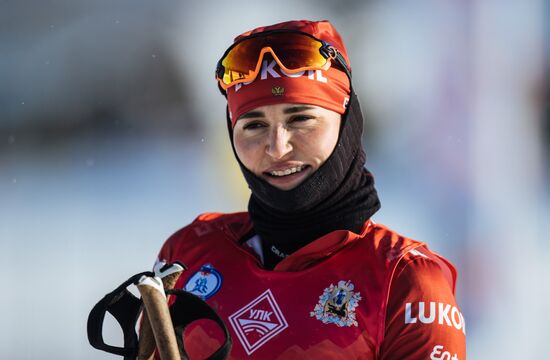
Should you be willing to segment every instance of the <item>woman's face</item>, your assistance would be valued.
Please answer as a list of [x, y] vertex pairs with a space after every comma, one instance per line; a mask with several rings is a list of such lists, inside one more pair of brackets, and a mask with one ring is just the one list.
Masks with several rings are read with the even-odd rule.
[[341, 118], [340, 114], [315, 105], [283, 103], [279, 104], [262, 106], [244, 114], [237, 120], [233, 132], [233, 139], [237, 155], [246, 168], [272, 185], [282, 190], [289, 190], [295, 188], [318, 169], [331, 154], [337, 143]]

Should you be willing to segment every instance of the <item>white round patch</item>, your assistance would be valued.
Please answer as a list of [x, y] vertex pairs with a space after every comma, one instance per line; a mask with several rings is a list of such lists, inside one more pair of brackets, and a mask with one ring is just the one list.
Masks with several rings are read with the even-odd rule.
[[195, 273], [188, 279], [184, 287], [184, 290], [197, 296], [204, 300], [208, 299], [218, 292], [221, 287], [223, 280], [221, 274], [210, 264], [205, 264]]

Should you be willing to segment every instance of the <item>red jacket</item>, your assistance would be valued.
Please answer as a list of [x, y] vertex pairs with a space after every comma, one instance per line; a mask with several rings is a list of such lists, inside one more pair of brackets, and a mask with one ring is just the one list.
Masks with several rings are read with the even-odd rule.
[[[189, 266], [175, 285], [204, 298], [225, 321], [233, 338], [232, 359], [421, 359], [465, 360], [465, 321], [455, 301], [456, 270], [447, 260], [429, 250], [424, 244], [404, 237], [385, 227], [370, 220], [365, 223], [361, 234], [345, 231], [336, 231], [323, 236], [282, 260], [272, 271], [264, 270], [257, 254], [247, 243], [239, 244], [243, 237], [250, 232], [252, 225], [247, 213], [223, 214], [208, 213], [200, 216], [191, 224], [177, 232], [166, 241], [159, 254], [159, 259], [171, 262], [178, 260]], [[219, 347], [223, 339], [221, 331], [205, 319], [189, 326], [185, 333], [185, 345], [191, 359], [203, 359]]]

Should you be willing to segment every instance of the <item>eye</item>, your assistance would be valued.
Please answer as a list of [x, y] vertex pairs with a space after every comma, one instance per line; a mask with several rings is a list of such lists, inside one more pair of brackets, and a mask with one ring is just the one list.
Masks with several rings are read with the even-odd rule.
[[304, 122], [308, 120], [314, 119], [314, 117], [310, 115], [296, 115], [291, 117], [290, 122]]
[[265, 126], [262, 122], [256, 121], [251, 121], [247, 123], [243, 126], [244, 131], [245, 130], [252, 130], [259, 129], [265, 127]]

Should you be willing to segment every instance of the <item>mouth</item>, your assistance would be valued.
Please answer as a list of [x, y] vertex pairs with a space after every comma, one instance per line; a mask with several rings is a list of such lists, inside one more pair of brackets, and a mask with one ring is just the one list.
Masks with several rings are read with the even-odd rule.
[[272, 185], [277, 187], [283, 190], [289, 190], [295, 187], [299, 184], [306, 178], [310, 171], [311, 167], [312, 166], [303, 164], [304, 165], [298, 165], [290, 166], [282, 168], [275, 169], [271, 169], [263, 173], [264, 175], [264, 179]]
[[299, 165], [301, 166], [288, 167], [290, 168], [279, 170], [274, 170], [267, 172], [263, 173], [271, 177], [275, 177], [276, 178], [289, 176], [293, 174], [299, 173], [303, 171], [310, 166], [307, 165]]

